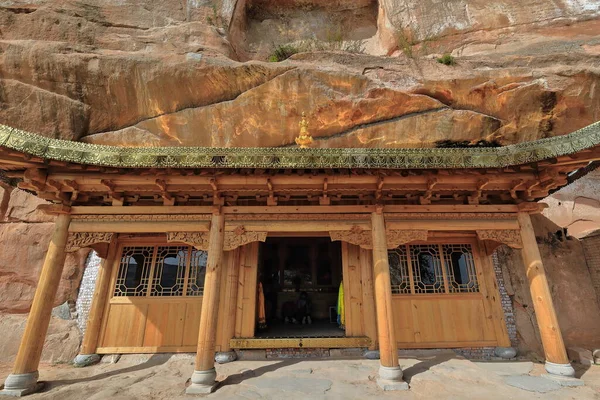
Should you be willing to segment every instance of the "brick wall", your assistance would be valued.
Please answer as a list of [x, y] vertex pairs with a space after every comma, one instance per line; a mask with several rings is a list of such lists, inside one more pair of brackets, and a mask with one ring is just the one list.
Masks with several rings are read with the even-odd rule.
[[583, 247], [584, 249], [584, 253], [587, 263], [591, 277], [593, 287], [595, 288], [597, 299], [600, 304], [600, 234], [598, 234], [593, 236], [584, 238], [582, 240]]

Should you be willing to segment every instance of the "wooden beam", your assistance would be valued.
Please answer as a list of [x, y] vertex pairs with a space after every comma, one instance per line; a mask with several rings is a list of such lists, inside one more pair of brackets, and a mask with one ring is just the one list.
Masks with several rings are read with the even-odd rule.
[[[293, 214], [300, 213], [304, 214], [349, 213], [360, 213], [371, 214], [375, 209], [374, 205], [318, 205], [313, 206], [224, 206], [221, 211], [225, 214]], [[211, 214], [214, 208], [213, 206], [155, 206], [72, 206], [71, 215], [116, 215], [181, 214]], [[459, 212], [472, 213], [517, 213], [520, 209], [521, 205], [459, 205], [387, 205], [383, 207], [384, 213], [407, 212], [431, 213], [446, 212], [455, 213]], [[539, 203], [526, 203], [538, 207]]]

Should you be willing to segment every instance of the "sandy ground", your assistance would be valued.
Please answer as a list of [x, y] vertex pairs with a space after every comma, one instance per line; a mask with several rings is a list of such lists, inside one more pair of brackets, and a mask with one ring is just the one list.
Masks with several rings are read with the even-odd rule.
[[[560, 387], [553, 382], [539, 376], [543, 371], [542, 365], [524, 361], [510, 363], [496, 362], [472, 362], [447, 353], [434, 356], [400, 360], [411, 390], [402, 392], [384, 392], [379, 389], [374, 379], [379, 364], [377, 360], [354, 359], [344, 360], [303, 360], [239, 361], [217, 367], [219, 379], [223, 381], [219, 389], [206, 398], [225, 399], [359, 399], [374, 398], [415, 399], [575, 399], [579, 400], [600, 399], [600, 366], [577, 368], [578, 374], [586, 383], [581, 387]], [[43, 365], [40, 369], [41, 379], [48, 382], [43, 392], [29, 396], [30, 399], [92, 400], [99, 399], [190, 399], [184, 391], [193, 370], [193, 355], [146, 355], [122, 357], [116, 364], [104, 363], [85, 368], [75, 368], [67, 364]], [[10, 365], [0, 363], [0, 378], [2, 382], [10, 370]], [[529, 390], [511, 386], [513, 381], [524, 381]]]

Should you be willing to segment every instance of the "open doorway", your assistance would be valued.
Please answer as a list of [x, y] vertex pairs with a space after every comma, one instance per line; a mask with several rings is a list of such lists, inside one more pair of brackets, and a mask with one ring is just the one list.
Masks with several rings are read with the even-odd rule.
[[262, 243], [259, 252], [258, 275], [263, 289], [266, 326], [259, 326], [256, 332], [256, 337], [269, 338], [300, 337], [342, 337], [346, 334], [337, 317], [337, 309], [339, 290], [342, 279], [341, 247], [339, 242], [333, 242], [327, 237], [273, 237]]

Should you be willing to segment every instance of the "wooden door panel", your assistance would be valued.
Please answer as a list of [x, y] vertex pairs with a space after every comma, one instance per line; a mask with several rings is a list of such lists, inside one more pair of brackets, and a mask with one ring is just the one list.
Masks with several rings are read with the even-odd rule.
[[136, 305], [128, 304], [111, 304], [109, 310], [101, 347], [138, 347], [142, 345], [143, 340], [147, 309], [147, 304]]
[[186, 304], [183, 302], [175, 303], [157, 303], [149, 304], [148, 308], [143, 346], [146, 347], [153, 347], [182, 346], [184, 323], [186, 311]]

